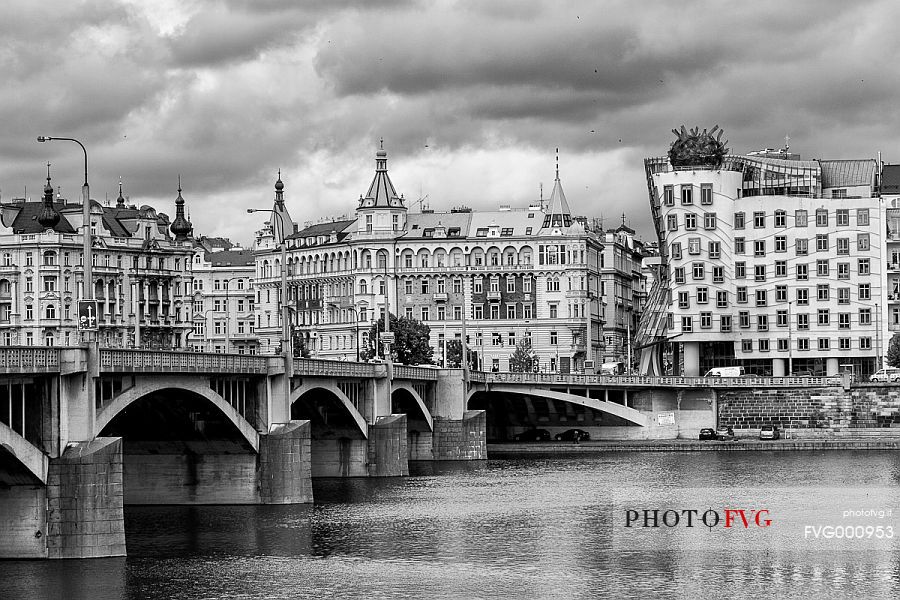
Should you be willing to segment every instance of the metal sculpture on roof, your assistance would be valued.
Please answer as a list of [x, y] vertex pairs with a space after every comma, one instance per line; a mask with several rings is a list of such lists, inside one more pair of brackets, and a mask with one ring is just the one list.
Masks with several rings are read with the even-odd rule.
[[[725, 157], [729, 151], [726, 146], [728, 142], [720, 140], [724, 132], [717, 124], [711, 131], [704, 129], [700, 132], [699, 127], [695, 127], [688, 132], [683, 124], [680, 129], [671, 129], [678, 138], [672, 144], [668, 152], [669, 160], [674, 167], [689, 167], [693, 166], [718, 167], [723, 163]], [[714, 135], [718, 129], [718, 136]]]

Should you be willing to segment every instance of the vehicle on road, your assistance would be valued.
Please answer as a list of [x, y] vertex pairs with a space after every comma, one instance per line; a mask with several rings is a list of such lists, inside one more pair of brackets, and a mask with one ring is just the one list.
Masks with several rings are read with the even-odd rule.
[[711, 428], [704, 428], [700, 430], [699, 436], [699, 440], [715, 440], [717, 439], [715, 430]]
[[705, 375], [705, 377], [742, 377], [747, 375], [744, 368], [739, 366], [733, 366], [731, 367], [718, 367], [710, 369]]
[[551, 434], [545, 429], [530, 429], [514, 436], [514, 441], [551, 441]]
[[558, 441], [590, 441], [590, 434], [584, 430], [576, 429], [570, 429], [555, 435], [554, 439]]
[[759, 440], [775, 440], [780, 439], [780, 432], [778, 427], [773, 425], [766, 425], [761, 428], [759, 435]]
[[735, 440], [735, 436], [733, 431], [731, 427], [721, 427], [716, 430], [716, 439], [723, 441], [731, 441]]
[[900, 381], [900, 368], [892, 367], [886, 367], [875, 372], [870, 379], [873, 382], [880, 382], [882, 383]]

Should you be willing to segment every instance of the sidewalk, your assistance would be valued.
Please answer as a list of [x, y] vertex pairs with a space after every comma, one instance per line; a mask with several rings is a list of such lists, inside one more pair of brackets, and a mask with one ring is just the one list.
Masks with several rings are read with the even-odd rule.
[[488, 443], [487, 448], [489, 458], [535, 454], [572, 454], [614, 452], [684, 452], [707, 451], [788, 451], [833, 450], [900, 450], [900, 438], [896, 437], [877, 438], [867, 437], [854, 438], [849, 437], [842, 438], [761, 440], [749, 438], [732, 441], [704, 441], [684, 439], [668, 440], [618, 440], [582, 442], [578, 444], [570, 442], [538, 442]]

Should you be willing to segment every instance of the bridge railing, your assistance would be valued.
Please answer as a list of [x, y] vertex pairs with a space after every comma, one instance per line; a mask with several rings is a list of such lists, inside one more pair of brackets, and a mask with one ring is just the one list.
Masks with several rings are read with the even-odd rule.
[[60, 349], [51, 347], [0, 347], [0, 372], [11, 373], [35, 373], [56, 372], [60, 371]]
[[495, 372], [473, 372], [470, 376], [471, 381], [479, 383], [511, 383], [555, 385], [594, 385], [647, 387], [732, 388], [801, 387], [825, 387], [842, 385], [842, 377], [693, 377], [671, 376], [654, 377], [650, 376], [614, 376], [567, 374]]
[[155, 372], [225, 373], [242, 374], [267, 374], [268, 360], [266, 356], [252, 355], [222, 354], [131, 349], [100, 349], [100, 372]]
[[393, 374], [395, 379], [428, 380], [438, 380], [438, 370], [430, 368], [424, 367], [401, 365], [395, 365], [393, 369]]
[[375, 377], [377, 364], [350, 362], [342, 361], [311, 359], [294, 359], [293, 369], [294, 375], [307, 376], [325, 376], [370, 378]]

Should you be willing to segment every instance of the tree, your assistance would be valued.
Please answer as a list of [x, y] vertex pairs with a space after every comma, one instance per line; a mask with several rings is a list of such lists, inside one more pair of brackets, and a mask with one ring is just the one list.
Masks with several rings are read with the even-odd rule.
[[309, 358], [310, 354], [309, 350], [304, 340], [303, 336], [297, 335], [293, 337], [292, 345], [293, 355], [294, 358]]
[[511, 372], [532, 372], [535, 358], [531, 345], [527, 338], [522, 338], [516, 345], [515, 349], [509, 360], [509, 367]]
[[[398, 318], [391, 313], [390, 318], [390, 328], [395, 337], [394, 343], [391, 344], [391, 350], [392, 358], [398, 362], [411, 365], [432, 363], [433, 350], [430, 344], [430, 327], [416, 320], [403, 317]], [[363, 358], [367, 360], [376, 356], [384, 358], [382, 343], [376, 349], [376, 343], [380, 338], [379, 334], [384, 331], [384, 320], [382, 316], [370, 329], [368, 346], [362, 354]]]
[[[446, 363], [448, 368], [460, 368], [462, 363], [462, 345], [461, 340], [457, 339], [447, 340], [446, 347], [447, 359]], [[467, 350], [470, 368], [474, 371], [476, 367], [474, 366], [477, 356], [470, 347]]]
[[888, 365], [894, 367], [900, 367], [900, 333], [894, 334], [889, 343], [886, 357]]

